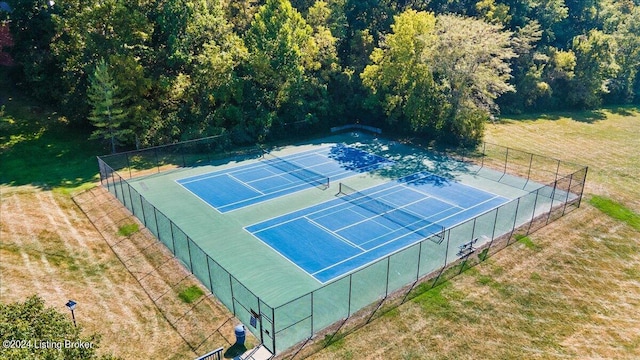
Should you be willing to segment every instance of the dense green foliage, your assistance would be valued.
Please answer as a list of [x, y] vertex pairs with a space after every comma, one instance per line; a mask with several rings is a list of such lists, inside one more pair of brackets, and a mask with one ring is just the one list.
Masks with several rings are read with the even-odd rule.
[[0, 349], [0, 357], [4, 359], [29, 360], [46, 359], [53, 360], [72, 359], [76, 360], [85, 359], [114, 359], [110, 356], [99, 356], [95, 353], [99, 346], [99, 337], [95, 335], [85, 337], [81, 335], [81, 328], [74, 326], [69, 315], [60, 313], [54, 309], [45, 307], [44, 300], [34, 295], [21, 303], [0, 304], [0, 335], [3, 345]]
[[428, 131], [448, 140], [462, 141], [467, 140], [475, 141], [482, 138], [483, 123], [496, 108], [495, 100], [500, 94], [514, 90], [507, 82], [511, 75], [508, 61], [516, 55], [511, 48], [511, 33], [481, 20], [453, 15], [441, 15], [437, 17], [430, 13], [409, 10], [395, 17], [392, 33], [386, 36], [384, 47], [375, 49], [371, 56], [372, 64], [367, 66], [362, 74], [364, 85], [370, 88], [376, 99], [372, 106], [382, 105], [390, 121], [399, 120], [415, 131]]
[[120, 94], [119, 88], [110, 74], [108, 66], [104, 60], [100, 60], [98, 63], [94, 72], [90, 78], [90, 85], [87, 92], [88, 101], [91, 107], [89, 119], [96, 129], [92, 134], [92, 138], [108, 140], [111, 145], [112, 153], [116, 153], [116, 144], [126, 141], [133, 131], [128, 127], [123, 125], [128, 117], [126, 112], [121, 105], [124, 100]]
[[14, 42], [11, 52], [16, 65], [12, 70], [12, 79], [40, 101], [50, 103], [72, 122], [98, 125], [98, 137], [104, 138], [104, 123], [96, 113], [107, 99], [96, 99], [96, 69], [102, 69], [118, 92], [118, 113], [127, 115], [126, 120], [114, 122], [122, 147], [153, 145], [210, 135], [225, 134], [235, 143], [249, 143], [292, 133], [296, 130], [316, 130], [332, 125], [361, 121], [428, 138], [456, 142], [476, 141], [482, 137], [484, 122], [501, 113], [591, 108], [609, 104], [640, 103], [640, 0], [588, 0], [423, 0], [401, 1], [377, 0], [82, 0], [14, 0], [9, 18]]

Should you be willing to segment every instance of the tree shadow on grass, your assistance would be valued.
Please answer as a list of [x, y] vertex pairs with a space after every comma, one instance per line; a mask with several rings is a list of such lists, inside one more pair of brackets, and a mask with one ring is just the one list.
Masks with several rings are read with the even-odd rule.
[[616, 106], [593, 110], [571, 111], [564, 111], [548, 113], [536, 113], [516, 115], [506, 117], [507, 120], [516, 121], [524, 121], [547, 120], [555, 121], [562, 119], [567, 119], [583, 123], [591, 124], [608, 119], [607, 118], [607, 113], [610, 113], [622, 116], [638, 116], [639, 107], [634, 106]]
[[637, 116], [638, 114], [638, 107], [632, 106], [620, 106], [618, 107], [614, 107], [609, 109], [612, 113], [623, 116]]
[[0, 116], [0, 185], [16, 186], [29, 185], [44, 189], [55, 188], [74, 188], [87, 183], [96, 181], [98, 170], [95, 156], [105, 152], [104, 147], [98, 143], [86, 140], [89, 135], [87, 130], [68, 123], [54, 112], [31, 106], [28, 102], [16, 99], [12, 99], [5, 108], [4, 115]]
[[568, 119], [583, 123], [592, 124], [599, 121], [605, 120], [607, 116], [604, 110], [584, 110], [582, 111], [564, 112], [542, 113], [528, 114], [509, 116], [508, 119], [514, 121], [524, 121], [547, 120], [555, 121], [563, 119]]

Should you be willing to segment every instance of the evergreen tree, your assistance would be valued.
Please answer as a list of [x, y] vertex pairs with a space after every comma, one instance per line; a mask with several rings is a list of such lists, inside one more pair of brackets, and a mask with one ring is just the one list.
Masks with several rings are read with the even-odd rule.
[[103, 139], [110, 143], [112, 153], [116, 153], [116, 146], [131, 138], [133, 131], [125, 127], [125, 123], [127, 115], [122, 106], [124, 99], [110, 73], [107, 63], [102, 58], [96, 66], [94, 72], [90, 77], [90, 85], [87, 95], [89, 104], [91, 108], [91, 114], [88, 118], [96, 129], [93, 132], [90, 139]]

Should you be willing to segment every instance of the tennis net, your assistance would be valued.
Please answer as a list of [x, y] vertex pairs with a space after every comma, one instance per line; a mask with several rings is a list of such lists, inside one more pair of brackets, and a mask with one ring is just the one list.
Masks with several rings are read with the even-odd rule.
[[330, 183], [329, 177], [305, 168], [274, 155], [263, 149], [262, 157], [265, 159], [267, 164], [285, 172], [308, 183], [325, 189], [329, 187]]
[[361, 192], [343, 183], [339, 183], [339, 193], [343, 195], [345, 200], [368, 211], [393, 222], [413, 232], [418, 234], [424, 238], [428, 238], [439, 245], [444, 239], [445, 228], [441, 225], [434, 223], [375, 198]]

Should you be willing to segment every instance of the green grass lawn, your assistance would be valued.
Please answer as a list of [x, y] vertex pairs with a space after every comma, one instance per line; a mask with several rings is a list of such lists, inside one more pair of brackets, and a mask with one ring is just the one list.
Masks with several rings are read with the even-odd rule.
[[[524, 115], [487, 126], [487, 141], [588, 165], [586, 200], [580, 209], [531, 235], [519, 238], [517, 243], [488, 258], [485, 262], [434, 288], [420, 285], [406, 303], [390, 310], [355, 332], [323, 339], [326, 348], [312, 355], [312, 359], [339, 359], [540, 358], [640, 358], [640, 244], [640, 157], [638, 137], [640, 133], [640, 114], [634, 108], [617, 108], [585, 112]], [[10, 187], [27, 185], [69, 194], [91, 186], [99, 179], [95, 156], [109, 151], [103, 144], [86, 140], [91, 130], [69, 123], [65, 118], [19, 94], [6, 82], [7, 76], [0, 75], [0, 95], [6, 102], [0, 121], [0, 185]], [[54, 267], [64, 268], [66, 273], [73, 273], [83, 262], [67, 253], [51, 251], [44, 257]], [[193, 286], [183, 288], [178, 297], [187, 303], [196, 302], [202, 295], [201, 289]], [[119, 229], [123, 237], [139, 230], [126, 224]], [[8, 244], [3, 250], [12, 253], [24, 250]], [[107, 268], [95, 267], [92, 272], [102, 277]], [[135, 342], [121, 345], [135, 347]]]
[[442, 285], [431, 289], [418, 286], [412, 299], [352, 332], [335, 336], [339, 341], [325, 342], [326, 347], [311, 355], [310, 359], [532, 359], [585, 358], [640, 359], [640, 265], [640, 151], [640, 111], [624, 107], [589, 111], [522, 115], [487, 126], [486, 141], [589, 166], [584, 200], [581, 208], [528, 236], [517, 238], [517, 242]]
[[595, 195], [589, 201], [589, 203], [607, 215], [615, 219], [626, 223], [640, 232], [640, 215], [627, 207], [611, 199], [601, 196]]
[[8, 82], [8, 76], [3, 72], [0, 77], [0, 97], [5, 100], [4, 110], [0, 117], [0, 184], [12, 186], [30, 185], [46, 189], [52, 188], [64, 191], [73, 191], [87, 187], [98, 180], [96, 156], [106, 153], [105, 147], [95, 141], [88, 141], [89, 130], [77, 124], [71, 124], [62, 116], [44, 106], [40, 106], [18, 92]]

